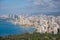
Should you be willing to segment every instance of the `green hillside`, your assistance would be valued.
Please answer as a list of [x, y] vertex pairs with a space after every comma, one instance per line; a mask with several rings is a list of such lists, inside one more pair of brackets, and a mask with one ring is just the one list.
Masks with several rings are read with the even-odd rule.
[[15, 35], [11, 35], [0, 37], [0, 40], [60, 40], [60, 34], [54, 34], [56, 35], [52, 34], [49, 34], [45, 33], [44, 35], [42, 32], [42, 34], [34, 32], [35, 33], [27, 33]]

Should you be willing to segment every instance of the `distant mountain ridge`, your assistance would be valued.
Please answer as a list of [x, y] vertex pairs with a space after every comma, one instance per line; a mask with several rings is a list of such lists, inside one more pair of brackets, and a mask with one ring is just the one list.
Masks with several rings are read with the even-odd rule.
[[60, 16], [60, 12], [49, 12], [51, 13], [47, 14], [48, 15]]
[[60, 16], [60, 12], [47, 12], [43, 13], [33, 13], [30, 15], [39, 15], [43, 14], [48, 15]]

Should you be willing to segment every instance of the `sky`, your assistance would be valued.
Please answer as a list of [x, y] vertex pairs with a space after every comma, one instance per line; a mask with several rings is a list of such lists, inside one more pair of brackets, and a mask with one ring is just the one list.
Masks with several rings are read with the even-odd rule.
[[60, 0], [0, 0], [0, 14], [28, 14], [35, 13], [39, 13], [52, 12], [60, 12]]

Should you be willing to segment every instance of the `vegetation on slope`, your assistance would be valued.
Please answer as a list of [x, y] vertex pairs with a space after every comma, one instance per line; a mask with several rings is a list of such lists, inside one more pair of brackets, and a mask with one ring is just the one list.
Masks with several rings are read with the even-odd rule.
[[39, 33], [33, 32], [35, 33], [27, 33], [15, 35], [11, 35], [0, 37], [0, 40], [60, 40], [60, 34], [54, 34], [56, 35], [52, 34], [42, 33], [41, 34]]

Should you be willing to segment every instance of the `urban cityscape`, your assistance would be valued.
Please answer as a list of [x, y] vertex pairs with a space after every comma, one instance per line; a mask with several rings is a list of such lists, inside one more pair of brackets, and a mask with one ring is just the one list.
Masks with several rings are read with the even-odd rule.
[[7, 20], [11, 22], [15, 25], [18, 25], [16, 24], [21, 25], [25, 27], [35, 26], [34, 27], [36, 31], [36, 32], [43, 33], [49, 33], [53, 34], [51, 33], [56, 34], [60, 32], [60, 16], [47, 15], [42, 15], [44, 14], [39, 15], [35, 16], [37, 15], [28, 16], [22, 15], [18, 15], [11, 14], [7, 15], [4, 15], [0, 16], [0, 18], [5, 18], [10, 20]]

